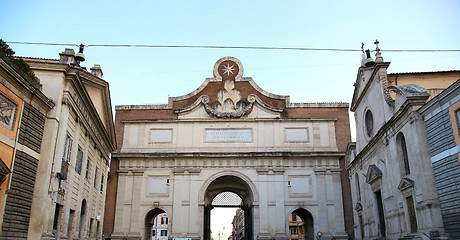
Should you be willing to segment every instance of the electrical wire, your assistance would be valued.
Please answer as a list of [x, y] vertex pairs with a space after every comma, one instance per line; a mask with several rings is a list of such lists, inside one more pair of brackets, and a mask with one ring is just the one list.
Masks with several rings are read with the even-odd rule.
[[[201, 45], [163, 45], [141, 44], [89, 44], [83, 46], [88, 47], [111, 47], [134, 48], [189, 48], [212, 49], [237, 49], [260, 50], [283, 50], [306, 51], [323, 51], [346, 52], [362, 52], [362, 49], [329, 48], [318, 48], [296, 47], [275, 47], [253, 46], [223, 46]], [[420, 53], [429, 52], [460, 52], [460, 49], [387, 49], [387, 50], [381, 48], [380, 52], [422, 52]], [[5, 43], [12, 44], [37, 45], [60, 46], [80, 46], [80, 44], [64, 43], [23, 42], [17, 41], [8, 41]]]

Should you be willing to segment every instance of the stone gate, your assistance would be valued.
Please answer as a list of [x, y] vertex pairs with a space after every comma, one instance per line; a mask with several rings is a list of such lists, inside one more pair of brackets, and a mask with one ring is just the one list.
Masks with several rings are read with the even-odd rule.
[[[240, 206], [244, 211], [245, 239], [289, 239], [289, 215], [294, 212], [303, 219], [305, 226], [305, 239], [311, 239], [322, 233], [322, 239], [347, 238], [344, 209], [343, 192], [349, 190], [342, 177], [343, 158], [350, 135], [347, 103], [290, 103], [289, 96], [281, 96], [264, 91], [251, 78], [243, 77], [243, 65], [237, 58], [225, 57], [217, 61], [213, 69], [214, 77], [206, 79], [199, 88], [187, 95], [169, 98], [168, 105], [152, 105], [116, 106], [116, 127], [118, 150], [113, 154], [105, 217], [106, 235], [110, 234], [112, 239], [151, 239], [151, 219], [161, 213], [167, 213], [170, 219], [170, 238], [185, 238], [210, 240], [210, 214], [213, 199], [222, 192], [233, 192], [241, 198]], [[315, 90], [302, 86], [291, 86], [305, 88], [305, 93]]]

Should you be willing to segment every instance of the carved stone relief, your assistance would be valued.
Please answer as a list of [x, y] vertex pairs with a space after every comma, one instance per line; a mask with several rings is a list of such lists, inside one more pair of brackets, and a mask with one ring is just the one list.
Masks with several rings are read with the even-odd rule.
[[14, 125], [16, 113], [17, 111], [18, 105], [2, 94], [0, 94], [0, 125], [10, 130], [14, 130]]

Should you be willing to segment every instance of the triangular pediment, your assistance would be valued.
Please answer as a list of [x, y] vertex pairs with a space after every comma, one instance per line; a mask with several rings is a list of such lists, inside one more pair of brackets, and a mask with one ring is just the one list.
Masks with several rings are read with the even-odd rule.
[[[198, 108], [203, 108], [210, 118], [238, 118], [254, 116], [259, 118], [261, 115], [274, 118], [279, 117], [289, 103], [289, 97], [272, 94], [265, 91], [258, 87], [252, 79], [243, 77], [243, 67], [241, 63], [238, 59], [231, 57], [224, 57], [217, 61], [214, 67], [214, 78], [208, 78], [200, 87], [190, 94], [178, 97], [173, 97], [169, 99], [169, 104], [178, 115], [182, 118], [195, 117]], [[251, 114], [256, 108], [257, 114]], [[198, 112], [203, 113], [200, 109]]]
[[366, 176], [366, 183], [370, 184], [374, 182], [382, 177], [382, 171], [374, 164], [373, 164], [369, 166]]
[[398, 189], [401, 191], [403, 191], [410, 188], [413, 188], [414, 184], [414, 181], [406, 177], [405, 177], [403, 178], [402, 178], [398, 186]]

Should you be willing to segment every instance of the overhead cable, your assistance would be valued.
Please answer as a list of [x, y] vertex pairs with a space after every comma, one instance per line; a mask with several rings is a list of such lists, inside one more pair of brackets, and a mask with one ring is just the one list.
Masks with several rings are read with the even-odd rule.
[[[190, 48], [213, 49], [237, 49], [260, 50], [283, 50], [306, 51], [325, 51], [348, 52], [361, 52], [363, 49], [355, 49], [333, 48], [318, 48], [296, 47], [275, 47], [253, 46], [224, 46], [202, 45], [163, 45], [141, 44], [88, 44], [84, 47], [111, 47], [134, 48]], [[380, 49], [381, 52], [460, 52], [460, 49]], [[64, 43], [54, 43], [32, 42], [8, 41], [6, 43], [13, 44], [38, 45], [61, 46], [80, 46], [80, 44]]]

